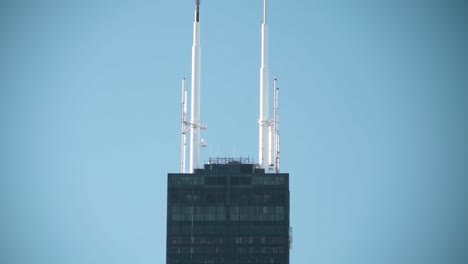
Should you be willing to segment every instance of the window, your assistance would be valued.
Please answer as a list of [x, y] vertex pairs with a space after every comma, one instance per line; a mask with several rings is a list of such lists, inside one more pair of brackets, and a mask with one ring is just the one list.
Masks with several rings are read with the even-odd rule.
[[271, 185], [275, 184], [275, 180], [274, 176], [264, 176], [264, 184], [267, 185]]
[[206, 209], [205, 220], [212, 221], [216, 220], [216, 207], [214, 206], [210, 206], [206, 207]]
[[285, 176], [283, 175], [275, 175], [277, 176], [271, 175], [263, 175], [261, 176], [260, 175], [252, 177], [252, 184], [257, 185], [284, 185], [285, 183]]
[[217, 221], [221, 221], [225, 220], [225, 210], [224, 206], [217, 206], [216, 209], [216, 217], [215, 217]]
[[182, 210], [180, 206], [172, 206], [171, 211], [171, 220], [175, 221], [179, 221], [183, 220], [183, 214]]
[[194, 215], [193, 217], [194, 221], [200, 221], [204, 220], [203, 207], [197, 206], [195, 206], [194, 209]]
[[225, 185], [226, 181], [226, 177], [222, 176], [212, 176], [210, 177], [206, 177], [205, 180], [206, 184], [209, 185]]
[[230, 209], [230, 220], [234, 221], [238, 221], [239, 219], [240, 211], [238, 206], [231, 206]]
[[285, 183], [285, 177], [283, 176], [277, 176], [276, 175], [275, 180], [276, 185], [284, 185]]
[[239, 219], [241, 221], [250, 221], [251, 219], [251, 213], [250, 209], [252, 209], [248, 206], [242, 206], [241, 208], [240, 206], [240, 210]]
[[247, 185], [251, 184], [252, 180], [252, 178], [250, 177], [232, 177], [231, 180], [231, 184], [234, 185]]
[[224, 190], [214, 189], [216, 190], [206, 190], [204, 194], [204, 202], [209, 203], [225, 203], [226, 198], [226, 194]]
[[252, 184], [257, 185], [262, 185], [263, 183], [263, 176], [253, 176], [252, 179]]
[[249, 204], [250, 197], [249, 197], [250, 195], [249, 191], [243, 190], [232, 190], [231, 193], [231, 203], [240, 204]]
[[284, 207], [282, 206], [276, 206], [275, 219], [277, 221], [284, 221]]

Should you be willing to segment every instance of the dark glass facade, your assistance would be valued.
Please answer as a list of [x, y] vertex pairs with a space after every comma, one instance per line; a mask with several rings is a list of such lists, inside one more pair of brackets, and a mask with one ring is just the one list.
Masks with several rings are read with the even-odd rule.
[[263, 169], [258, 169], [252, 164], [230, 163], [226, 164], [206, 164], [203, 169], [198, 169], [192, 174], [168, 174], [167, 238], [166, 264], [205, 264], [210, 263], [243, 264], [251, 263], [262, 264], [289, 264], [289, 175], [284, 173], [265, 173]]

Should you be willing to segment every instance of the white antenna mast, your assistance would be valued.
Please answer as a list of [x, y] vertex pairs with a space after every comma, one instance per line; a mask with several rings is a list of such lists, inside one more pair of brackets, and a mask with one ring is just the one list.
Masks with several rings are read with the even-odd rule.
[[269, 129], [270, 125], [269, 118], [269, 79], [268, 56], [268, 35], [267, 12], [267, 2], [268, 1], [264, 0], [264, 12], [263, 21], [261, 29], [261, 55], [260, 78], [260, 105], [259, 128], [259, 162], [260, 166], [266, 170], [268, 170], [268, 166], [269, 138]]
[[184, 77], [182, 80], [182, 96], [181, 117], [181, 128], [182, 132], [181, 145], [181, 173], [186, 173], [186, 167], [185, 163], [186, 159], [186, 139], [189, 128], [187, 127], [188, 123], [186, 119], [187, 113], [187, 97], [186, 80]]
[[201, 56], [200, 37], [199, 8], [200, 4], [200, 0], [195, 1], [196, 6], [195, 11], [195, 18], [193, 26], [193, 35], [192, 58], [192, 69], [191, 90], [192, 88], [191, 97], [191, 115], [190, 146], [190, 173], [194, 173], [194, 169], [199, 168], [200, 164], [200, 130], [202, 126], [200, 120], [200, 101], [201, 67]]
[[274, 167], [275, 173], [279, 173], [280, 171], [280, 149], [279, 128], [279, 110], [278, 105], [279, 87], [277, 87], [277, 78], [274, 78], [274, 118], [273, 122], [274, 132]]

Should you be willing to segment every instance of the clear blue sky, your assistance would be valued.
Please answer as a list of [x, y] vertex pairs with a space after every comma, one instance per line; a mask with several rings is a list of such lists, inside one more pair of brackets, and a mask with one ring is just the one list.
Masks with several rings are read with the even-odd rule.
[[[468, 263], [468, 3], [462, 0], [337, 0], [287, 1], [269, 0], [271, 75], [279, 77], [282, 148], [282, 171], [291, 174], [291, 223], [295, 232], [291, 259], [292, 264], [363, 264]], [[180, 127], [180, 78], [190, 77], [193, 1], [147, 0], [121, 1], [115, 0], [45, 1], [7, 0], [0, 3], [0, 264], [165, 263], [166, 193], [166, 173], [179, 171]], [[257, 130], [259, 86], [261, 0], [216, 1], [202, 0], [202, 119], [209, 127], [204, 136], [211, 147], [211, 154], [257, 156]], [[208, 148], [203, 150], [203, 160], [210, 156]]]

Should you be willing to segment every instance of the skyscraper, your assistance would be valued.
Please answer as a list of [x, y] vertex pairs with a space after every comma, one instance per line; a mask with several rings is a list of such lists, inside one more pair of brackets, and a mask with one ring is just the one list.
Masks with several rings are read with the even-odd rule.
[[[200, 148], [204, 143], [199, 134], [205, 127], [200, 120], [201, 57], [200, 36], [200, 1], [196, 0], [195, 15], [193, 28], [191, 102], [191, 121], [187, 120], [187, 92], [184, 78], [182, 82], [182, 128], [181, 173], [168, 173], [166, 263], [171, 264], [201, 264], [212, 263], [245, 264], [249, 263], [264, 264], [270, 263], [289, 264], [290, 232], [289, 174], [280, 172], [279, 167], [280, 161], [278, 119], [278, 89], [274, 78], [274, 119], [270, 119], [269, 112], [268, 30], [266, 0], [264, 0], [264, 16], [262, 26], [260, 81], [259, 154], [259, 163], [247, 158], [212, 158], [200, 169]], [[186, 136], [190, 131], [190, 173], [185, 173], [186, 147]]]
[[187, 174], [177, 173], [168, 175], [167, 242], [167, 264], [224, 263], [236, 264], [255, 263], [259, 264], [274, 263], [289, 264], [289, 175], [285, 173], [267, 173], [257, 165], [252, 163], [247, 159], [221, 158], [223, 159], [213, 159], [201, 169], [197, 169], [194, 173]]

